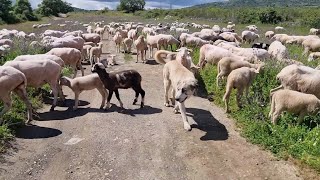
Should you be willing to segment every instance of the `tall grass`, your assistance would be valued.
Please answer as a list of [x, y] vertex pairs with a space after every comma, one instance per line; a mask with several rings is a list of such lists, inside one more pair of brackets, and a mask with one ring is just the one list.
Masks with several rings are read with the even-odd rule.
[[[235, 95], [236, 90], [233, 91], [230, 101], [230, 107], [231, 111], [230, 115], [235, 120], [237, 125], [241, 128], [241, 134], [251, 141], [252, 143], [261, 145], [264, 148], [271, 151], [278, 157], [286, 159], [292, 157], [310, 166], [320, 172], [320, 129], [319, 125], [320, 113], [314, 116], [306, 116], [302, 125], [297, 125], [297, 116], [286, 113], [281, 117], [280, 117], [278, 125], [273, 125], [268, 117], [268, 114], [270, 110], [270, 104], [269, 93], [271, 89], [276, 87], [280, 84], [276, 81], [276, 76], [285, 65], [276, 65], [273, 62], [269, 61], [264, 69], [256, 78], [251, 87], [249, 96], [250, 102], [245, 101], [245, 106], [241, 109], [237, 108]], [[204, 83], [205, 88], [211, 98], [216, 105], [224, 108], [224, 104], [222, 98], [225, 92], [225, 86], [226, 82], [222, 83], [218, 88], [216, 84], [217, 67], [213, 65], [207, 65], [200, 73], [198, 77], [199, 81]], [[295, 46], [288, 46], [291, 54], [302, 54], [302, 48]], [[305, 58], [299, 56], [298, 60], [300, 60], [312, 67], [316, 66], [316, 63], [310, 63], [305, 60]], [[195, 63], [197, 63], [199, 56], [199, 49], [196, 49], [193, 56]]]

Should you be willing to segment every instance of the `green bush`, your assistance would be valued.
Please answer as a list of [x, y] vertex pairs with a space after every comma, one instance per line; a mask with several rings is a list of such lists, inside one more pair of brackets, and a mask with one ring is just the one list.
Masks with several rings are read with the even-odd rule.
[[39, 4], [39, 8], [37, 10], [38, 13], [44, 16], [58, 16], [59, 13], [66, 13], [74, 11], [73, 6], [72, 8], [71, 4], [61, 0], [43, 0], [41, 4]]
[[19, 19], [22, 21], [35, 21], [39, 19], [34, 15], [32, 8], [30, 2], [27, 0], [17, 0], [15, 4], [13, 10], [14, 8], [14, 13], [17, 17]]
[[145, 1], [143, 0], [120, 0], [120, 3], [118, 7], [117, 8], [118, 11], [123, 11], [127, 13], [131, 13], [130, 12], [134, 13], [134, 12], [143, 10], [145, 5]]

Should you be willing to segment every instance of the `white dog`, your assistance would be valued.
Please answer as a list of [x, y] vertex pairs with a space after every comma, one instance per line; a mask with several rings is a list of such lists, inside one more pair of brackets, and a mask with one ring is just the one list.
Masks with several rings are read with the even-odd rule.
[[193, 73], [185, 67], [179, 62], [170, 58], [168, 62], [163, 59], [162, 55], [168, 55], [161, 51], [157, 51], [155, 55], [155, 60], [159, 63], [164, 64], [163, 75], [164, 79], [165, 97], [165, 106], [169, 107], [169, 101], [168, 92], [171, 86], [172, 88], [172, 96], [175, 100], [171, 103], [176, 106], [174, 107], [176, 113], [179, 107], [181, 113], [184, 125], [184, 129], [191, 130], [191, 126], [189, 125], [198, 124], [193, 120], [187, 119], [186, 113], [186, 109], [184, 104], [185, 100], [194, 94], [197, 85], [197, 81], [195, 78]]

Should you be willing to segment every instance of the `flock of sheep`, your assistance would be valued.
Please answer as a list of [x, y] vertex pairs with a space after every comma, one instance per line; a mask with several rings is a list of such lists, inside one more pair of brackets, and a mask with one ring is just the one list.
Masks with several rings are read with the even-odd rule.
[[[109, 23], [103, 26], [104, 22], [98, 22], [87, 24], [69, 21], [59, 27], [81, 25], [86, 28], [86, 32], [79, 30], [70, 32], [66, 31], [46, 30], [40, 35], [41, 39], [36, 41], [37, 37], [35, 33], [27, 34], [21, 31], [4, 29], [0, 31], [0, 56], [6, 55], [15, 44], [12, 39], [16, 38], [30, 41], [30, 48], [44, 48], [47, 53], [34, 55], [22, 55], [0, 66], [0, 98], [5, 104], [0, 116], [7, 112], [12, 107], [11, 92], [15, 92], [27, 105], [28, 113], [28, 123], [32, 118], [32, 107], [27, 95], [26, 87], [39, 88], [47, 83], [50, 85], [54, 99], [51, 110], [55, 109], [59, 94], [62, 101], [64, 98], [61, 86], [68, 86], [75, 94], [75, 102], [74, 109], [77, 109], [79, 94], [85, 90], [98, 89], [102, 97], [101, 109], [103, 108], [109, 92], [107, 108], [114, 90], [122, 107], [122, 102], [118, 97], [117, 88], [125, 87], [130, 82], [120, 82], [122, 74], [109, 75], [114, 77], [107, 81], [95, 73], [85, 76], [82, 65], [83, 61], [90, 60], [91, 67], [103, 69], [101, 63], [105, 67], [115, 64], [115, 55], [111, 55], [106, 59], [101, 59], [103, 45], [102, 40], [106, 33], [108, 39], [112, 39], [116, 45], [117, 53], [121, 53], [121, 46], [125, 53], [131, 53], [134, 46], [137, 53], [136, 63], [140, 59], [145, 63], [147, 59], [146, 54], [149, 49], [149, 58], [153, 57], [155, 47], [158, 51], [156, 55], [161, 55], [166, 62], [178, 60], [181, 65], [194, 73], [201, 69], [207, 64], [214, 64], [218, 66], [217, 87], [221, 78], [227, 77], [226, 93], [223, 98], [226, 106], [226, 112], [230, 111], [228, 104], [232, 89], [237, 89], [237, 106], [242, 107], [241, 98], [244, 91], [248, 97], [249, 88], [267, 60], [271, 59], [288, 64], [276, 77], [281, 81], [281, 86], [271, 91], [271, 108], [270, 115], [273, 123], [277, 123], [277, 118], [284, 111], [299, 114], [299, 123], [307, 113], [316, 113], [320, 107], [320, 95], [317, 91], [320, 87], [320, 71], [304, 65], [300, 62], [289, 58], [289, 54], [285, 44], [298, 44], [304, 48], [303, 56], [309, 54], [308, 60], [313, 60], [320, 57], [320, 38], [316, 35], [320, 34], [320, 29], [310, 29], [310, 35], [300, 36], [294, 36], [283, 34], [286, 30], [282, 27], [276, 27], [275, 31], [266, 31], [265, 36], [271, 44], [261, 43], [256, 43], [260, 38], [257, 26], [251, 24], [239, 35], [234, 31], [235, 25], [230, 22], [226, 28], [221, 28], [217, 25], [212, 26], [189, 23], [181, 23], [177, 22], [164, 24], [160, 23], [156, 25], [130, 22], [126, 23]], [[193, 65], [190, 50], [183, 49], [183, 53], [160, 50], [163, 48], [172, 50], [174, 46], [179, 47], [200, 47], [199, 64]], [[61, 72], [64, 66], [70, 66], [74, 71], [74, 78], [62, 77]], [[132, 84], [127, 87], [138, 88], [137, 93], [142, 95], [141, 107], [143, 107], [144, 92], [139, 84]], [[239, 46], [245, 43], [254, 43], [252, 48], [243, 48]], [[37, 28], [50, 28], [51, 24], [38, 25], [32, 27]], [[76, 77], [79, 68], [83, 77]], [[191, 33], [189, 29], [200, 31]], [[103, 76], [108, 76], [107, 72], [103, 72]], [[132, 70], [132, 76], [136, 76]]]

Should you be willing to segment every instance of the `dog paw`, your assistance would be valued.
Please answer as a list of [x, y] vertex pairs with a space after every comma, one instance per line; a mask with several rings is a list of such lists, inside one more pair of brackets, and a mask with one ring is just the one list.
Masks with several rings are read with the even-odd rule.
[[134, 99], [133, 104], [134, 105], [138, 102], [136, 101], [138, 100]]
[[170, 107], [169, 103], [165, 103], [163, 104], [167, 107]]

